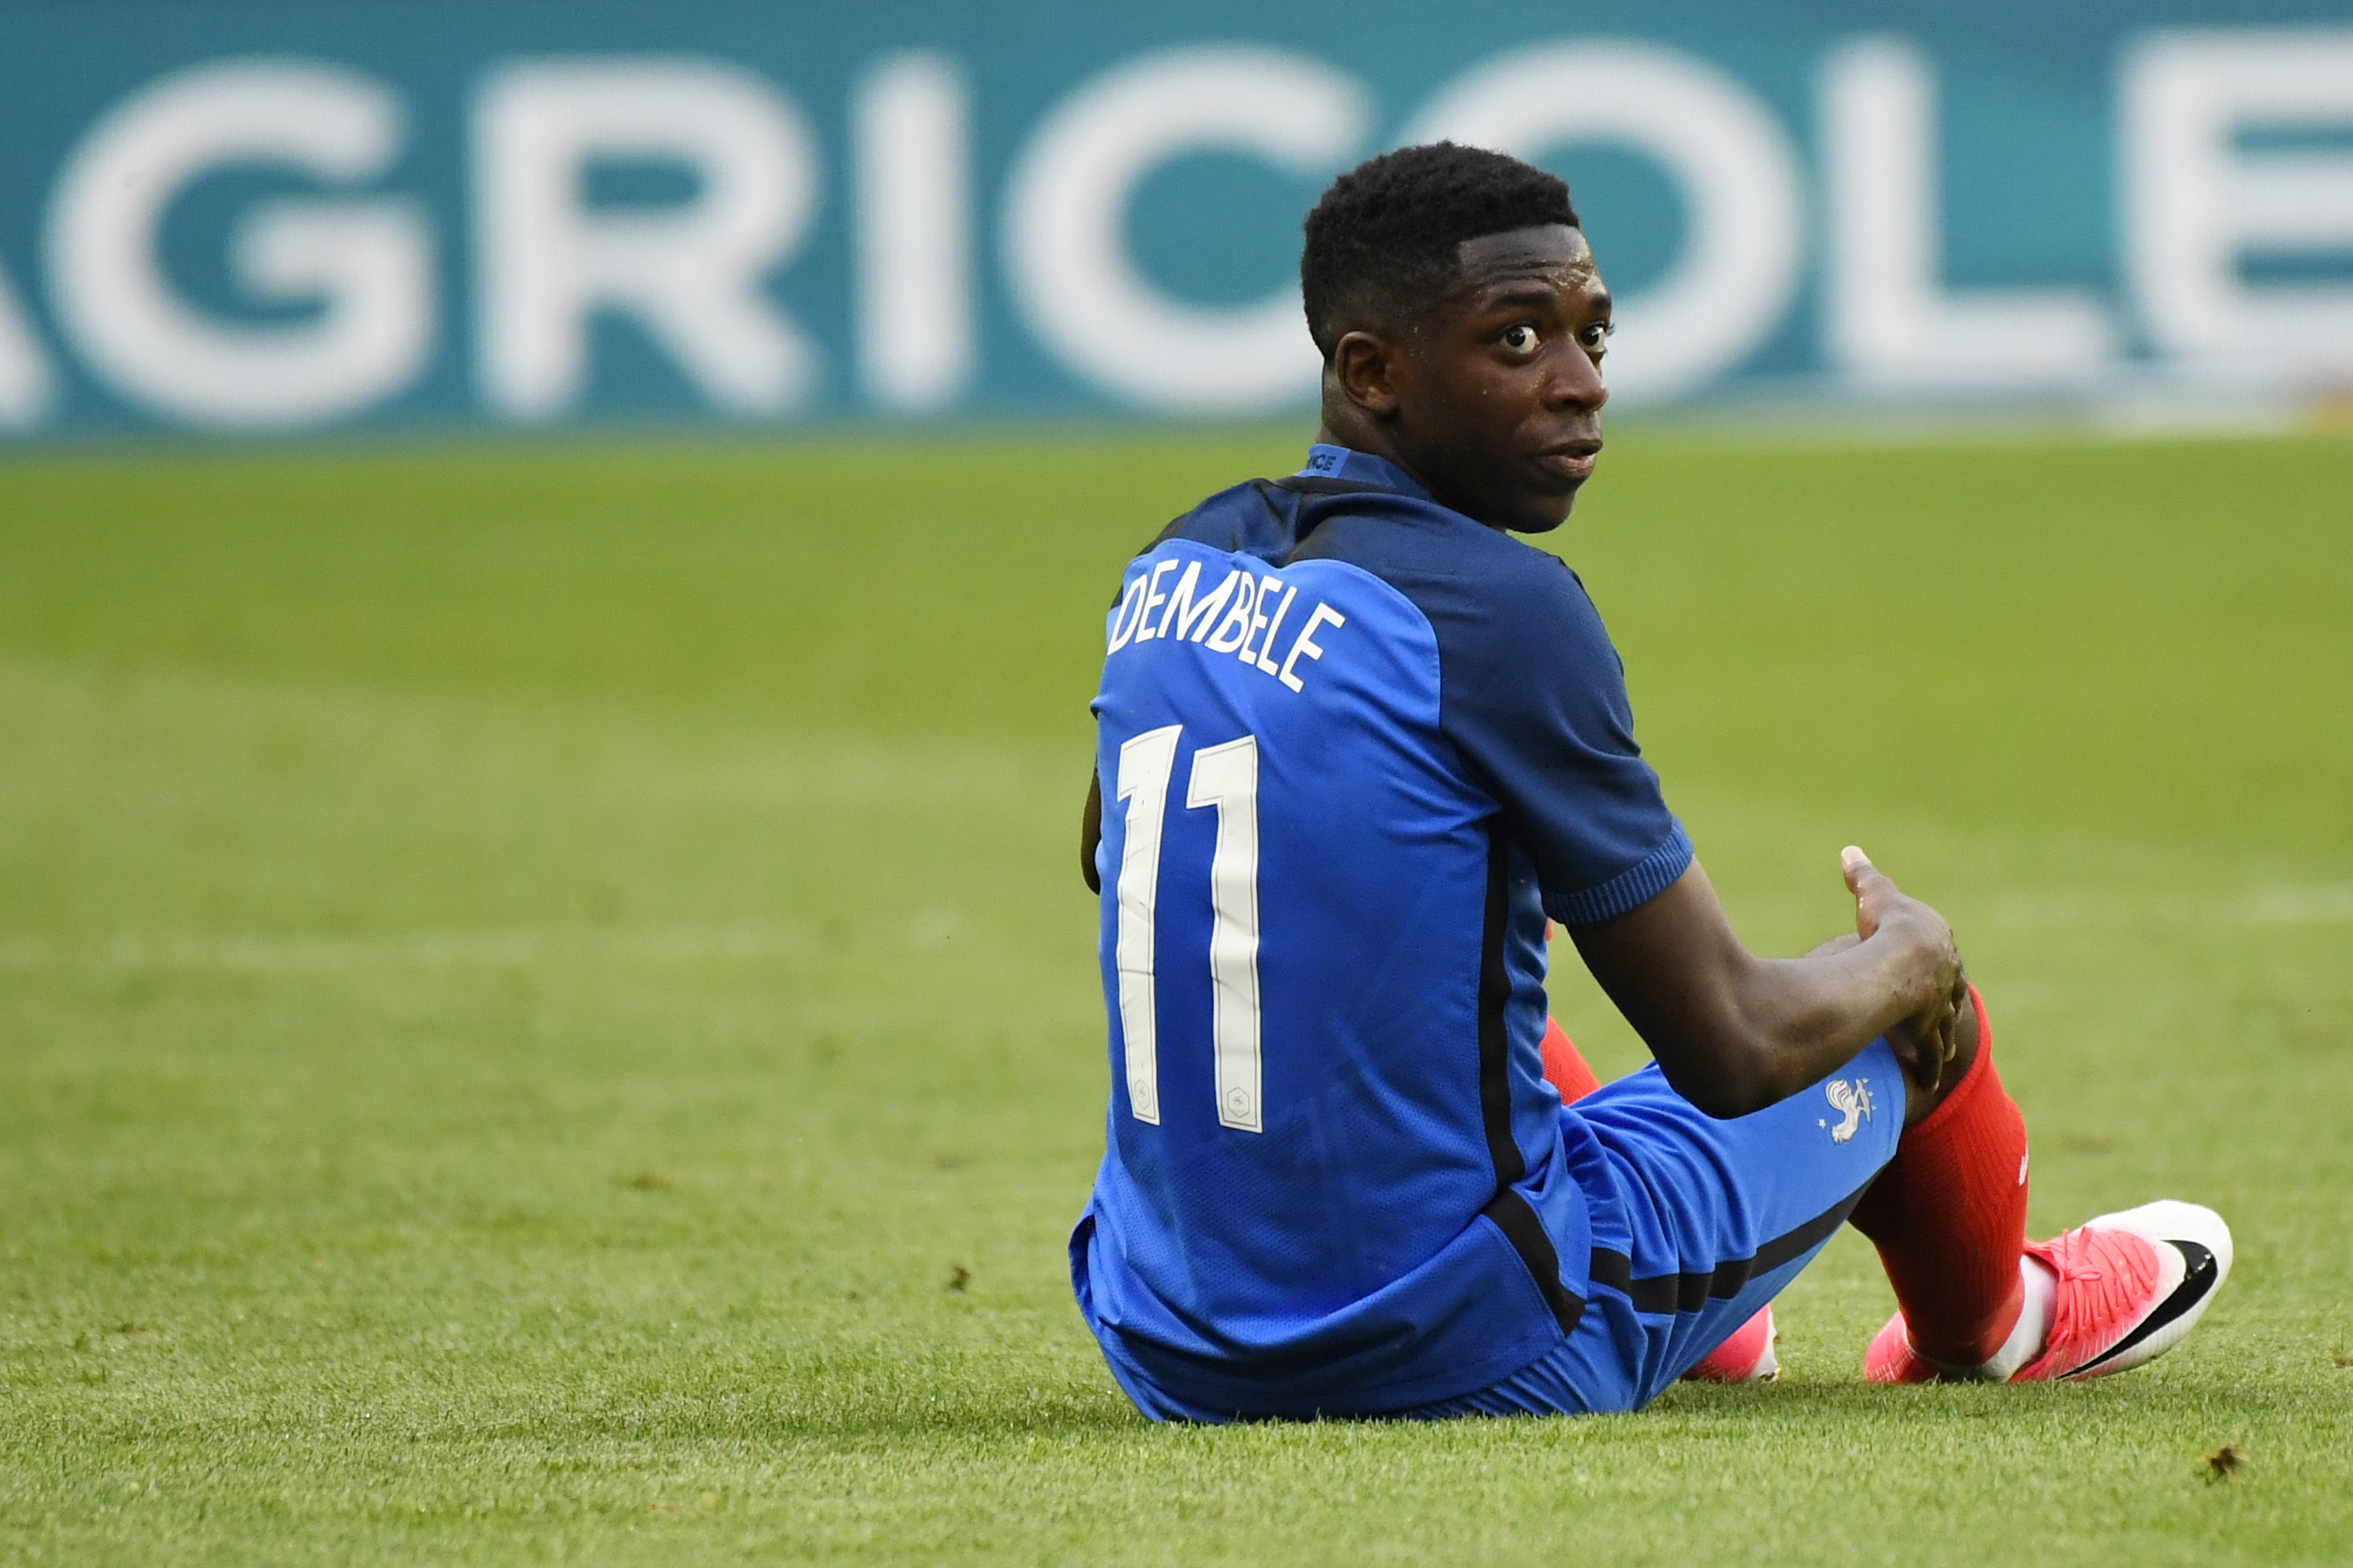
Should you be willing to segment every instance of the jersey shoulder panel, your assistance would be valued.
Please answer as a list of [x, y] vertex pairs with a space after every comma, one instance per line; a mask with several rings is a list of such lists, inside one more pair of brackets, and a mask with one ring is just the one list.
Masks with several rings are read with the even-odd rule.
[[1560, 559], [1442, 507], [1407, 496], [1349, 496], [1309, 500], [1295, 555], [1346, 560], [1388, 581], [1424, 613], [1436, 636], [1441, 664], [1441, 731], [1493, 795], [1536, 868], [1547, 913], [1567, 924], [1593, 923], [1628, 911], [1662, 891], [1687, 868], [1693, 853], [1636, 742], [1621, 661], [1582, 582]]
[[1284, 562], [1297, 543], [1300, 517], [1300, 497], [1270, 480], [1247, 481], [1211, 495], [1188, 511], [1169, 521], [1141, 554], [1174, 541], [1186, 541], [1227, 552], [1248, 554], [1271, 563]]

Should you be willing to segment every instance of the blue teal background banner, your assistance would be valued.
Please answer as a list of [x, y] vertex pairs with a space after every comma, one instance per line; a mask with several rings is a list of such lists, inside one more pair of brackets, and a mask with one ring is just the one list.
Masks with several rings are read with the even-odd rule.
[[1609, 369], [1617, 395], [1637, 405], [1779, 395], [1941, 401], [2306, 396], [2353, 385], [2353, 6], [2341, 4], [1665, 4], [1031, 5], [416, 4], [0, 4], [0, 431], [17, 440], [111, 431], [190, 430], [235, 435], [657, 419], [755, 426], [1103, 413], [1244, 418], [1312, 404], [1317, 368], [1296, 309], [1298, 219], [1333, 173], [1383, 147], [1444, 134], [1516, 151], [1567, 176], [1623, 314]]

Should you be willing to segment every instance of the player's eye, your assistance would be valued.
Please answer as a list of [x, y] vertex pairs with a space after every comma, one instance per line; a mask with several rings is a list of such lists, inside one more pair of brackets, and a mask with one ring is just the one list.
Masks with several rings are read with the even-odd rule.
[[1606, 352], [1609, 339], [1615, 333], [1615, 321], [1604, 321], [1587, 327], [1579, 334], [1580, 342], [1587, 351], [1598, 358]]
[[1502, 333], [1499, 342], [1512, 353], [1522, 355], [1534, 353], [1541, 343], [1541, 336], [1534, 325], [1520, 323], [1508, 328]]

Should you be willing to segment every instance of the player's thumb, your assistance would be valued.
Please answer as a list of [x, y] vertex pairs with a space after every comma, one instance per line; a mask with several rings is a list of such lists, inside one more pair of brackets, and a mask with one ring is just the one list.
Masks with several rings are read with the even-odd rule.
[[1885, 877], [1875, 868], [1863, 850], [1851, 845], [1841, 849], [1841, 861], [1843, 880], [1857, 900], [1856, 923], [1858, 934], [1867, 939], [1874, 932], [1878, 923], [1878, 907], [1891, 885]]

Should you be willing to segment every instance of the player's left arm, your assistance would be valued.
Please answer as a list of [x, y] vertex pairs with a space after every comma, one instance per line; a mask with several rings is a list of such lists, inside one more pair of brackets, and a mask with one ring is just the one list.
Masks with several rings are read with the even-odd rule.
[[[1082, 876], [1090, 892], [1099, 896], [1102, 890], [1100, 875], [1096, 868], [1096, 853], [1100, 844], [1103, 810], [1099, 773], [1091, 773], [1089, 789], [1082, 813], [1080, 842]], [[1146, 552], [1177, 530], [1186, 520], [1181, 516], [1164, 526], [1145, 548]], [[1121, 600], [1121, 594], [1114, 592], [1110, 607], [1115, 611]]]
[[1099, 774], [1091, 774], [1089, 790], [1082, 812], [1080, 842], [1082, 877], [1091, 893], [1101, 895], [1101, 880], [1096, 863], [1097, 851], [1101, 842], [1103, 808]]

